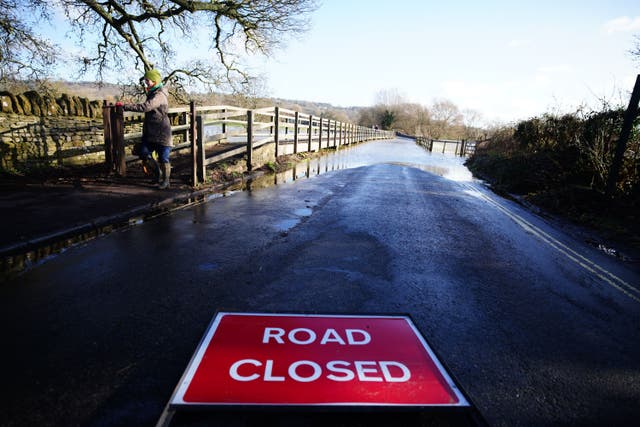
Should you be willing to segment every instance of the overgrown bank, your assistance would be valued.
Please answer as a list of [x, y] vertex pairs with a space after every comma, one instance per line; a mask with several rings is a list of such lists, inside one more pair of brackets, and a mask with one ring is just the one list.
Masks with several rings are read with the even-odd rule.
[[495, 131], [489, 140], [479, 145], [475, 154], [465, 163], [475, 175], [490, 182], [496, 190], [522, 196], [526, 200], [552, 213], [593, 228], [600, 232], [604, 237], [621, 241], [640, 250], [640, 125], [640, 120], [636, 119], [625, 153], [620, 174], [613, 195], [606, 195], [606, 185], [623, 120], [624, 109], [606, 109], [598, 112], [578, 112], [561, 116], [547, 115], [530, 119]]

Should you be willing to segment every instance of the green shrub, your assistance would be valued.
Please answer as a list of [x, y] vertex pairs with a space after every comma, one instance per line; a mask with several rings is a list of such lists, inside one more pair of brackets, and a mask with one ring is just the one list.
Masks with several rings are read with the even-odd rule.
[[466, 164], [475, 175], [491, 182], [496, 189], [520, 195], [552, 211], [589, 224], [616, 224], [611, 227], [629, 231], [629, 225], [638, 223], [636, 214], [640, 209], [640, 118], [637, 118], [630, 138], [627, 144], [614, 198], [605, 197], [605, 191], [615, 150], [621, 130], [624, 114], [624, 109], [605, 108], [601, 111], [584, 112], [580, 110], [575, 113], [558, 116], [548, 114], [494, 130], [489, 139], [479, 144], [473, 156], [468, 159]]

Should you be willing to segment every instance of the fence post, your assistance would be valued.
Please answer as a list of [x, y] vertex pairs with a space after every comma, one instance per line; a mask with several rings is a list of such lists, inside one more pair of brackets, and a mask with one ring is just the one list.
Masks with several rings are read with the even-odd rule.
[[324, 118], [320, 117], [319, 122], [319, 145], [318, 150], [320, 151], [322, 148], [322, 142], [323, 124], [323, 119]]
[[227, 118], [226, 113], [226, 109], [222, 109], [223, 118], [222, 125], [222, 129], [221, 129], [223, 134], [225, 134], [225, 139], [226, 137], [226, 122]]
[[[188, 122], [190, 113], [191, 112], [182, 112], [180, 118], [180, 124], [182, 125], [186, 125], [190, 123]], [[190, 141], [190, 127], [183, 131], [183, 142], [186, 143]]]
[[312, 144], [313, 124], [313, 115], [309, 115], [309, 119], [308, 136], [308, 147], [307, 152], [311, 152], [312, 150]]
[[198, 184], [197, 169], [197, 141], [196, 143], [198, 137], [196, 128], [195, 105], [195, 101], [191, 101], [190, 104], [189, 116], [190, 132], [190, 145], [192, 160], [191, 164], [192, 180], [192, 185], [195, 186]]
[[350, 141], [351, 129], [351, 125], [348, 123], [346, 123], [345, 126], [345, 139], [344, 143], [345, 145], [349, 145]]
[[204, 182], [206, 181], [206, 166], [205, 162], [206, 156], [205, 144], [204, 121], [203, 116], [197, 116], [196, 119], [197, 136], [196, 143], [196, 151], [197, 155], [196, 162], [196, 180]]
[[611, 166], [606, 188], [606, 195], [611, 198], [615, 193], [615, 189], [620, 169], [622, 165], [627, 143], [633, 126], [633, 122], [638, 115], [638, 107], [640, 100], [640, 75], [637, 75], [636, 81], [634, 87], [627, 110], [626, 110], [622, 127]]
[[247, 114], [247, 170], [252, 171], [252, 162], [253, 140], [253, 111], [248, 109]]
[[298, 138], [299, 112], [296, 111], [294, 117], [294, 154], [297, 154], [298, 150]]
[[111, 136], [111, 108], [105, 99], [103, 102], [103, 128], [104, 142], [105, 158], [105, 162], [110, 171], [114, 170], [113, 151], [113, 142]]
[[338, 121], [334, 120], [334, 131], [333, 146], [336, 147], [337, 133], [337, 122]]
[[347, 123], [344, 123], [343, 141], [343, 145], [347, 145], [348, 144], [349, 130], [349, 126], [351, 126]]
[[326, 148], [329, 148], [330, 142], [331, 123], [331, 119], [327, 119], [325, 123], [324, 130], [327, 134], [325, 140], [326, 138]]
[[124, 141], [124, 111], [122, 106], [117, 106], [111, 109], [111, 136], [113, 143], [113, 151], [116, 171], [118, 175], [123, 177], [126, 176], [126, 165]]
[[276, 160], [279, 155], [279, 108], [277, 105], [274, 110], [274, 134], [275, 150], [275, 154]]

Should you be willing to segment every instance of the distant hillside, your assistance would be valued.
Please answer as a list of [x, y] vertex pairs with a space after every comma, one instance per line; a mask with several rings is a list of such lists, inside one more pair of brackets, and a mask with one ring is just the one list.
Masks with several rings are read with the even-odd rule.
[[[269, 98], [249, 99], [237, 96], [215, 93], [213, 94], [192, 94], [191, 98], [200, 104], [227, 104], [250, 108], [257, 106], [277, 105], [286, 108], [312, 114], [318, 116], [322, 115], [326, 117], [343, 121], [357, 122], [361, 111], [362, 107], [337, 107], [327, 103], [299, 100], [290, 100], [278, 98]], [[125, 88], [119, 85], [106, 83], [101, 85], [93, 82], [75, 82], [57, 81], [52, 83], [57, 92], [83, 97], [93, 100], [104, 100], [113, 101], [122, 97], [125, 92]]]
[[56, 90], [60, 92], [87, 98], [91, 100], [109, 100], [119, 98], [123, 93], [123, 87], [119, 85], [107, 83], [100, 85], [93, 82], [74, 82], [58, 81], [54, 83]]

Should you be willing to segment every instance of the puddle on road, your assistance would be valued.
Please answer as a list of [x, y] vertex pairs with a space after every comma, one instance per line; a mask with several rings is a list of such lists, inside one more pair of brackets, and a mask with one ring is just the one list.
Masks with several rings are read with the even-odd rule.
[[285, 232], [293, 228], [301, 222], [300, 218], [294, 218], [292, 219], [287, 219], [279, 221], [273, 224], [273, 226], [277, 231], [281, 232]]
[[294, 212], [295, 215], [303, 217], [308, 216], [310, 216], [312, 213], [312, 209], [310, 208], [303, 208], [299, 209], [296, 209]]
[[313, 212], [311, 208], [302, 208], [294, 210], [293, 214], [297, 218], [289, 218], [281, 220], [273, 224], [273, 226], [277, 231], [282, 232], [286, 232], [298, 225], [302, 220], [304, 218], [311, 216]]

